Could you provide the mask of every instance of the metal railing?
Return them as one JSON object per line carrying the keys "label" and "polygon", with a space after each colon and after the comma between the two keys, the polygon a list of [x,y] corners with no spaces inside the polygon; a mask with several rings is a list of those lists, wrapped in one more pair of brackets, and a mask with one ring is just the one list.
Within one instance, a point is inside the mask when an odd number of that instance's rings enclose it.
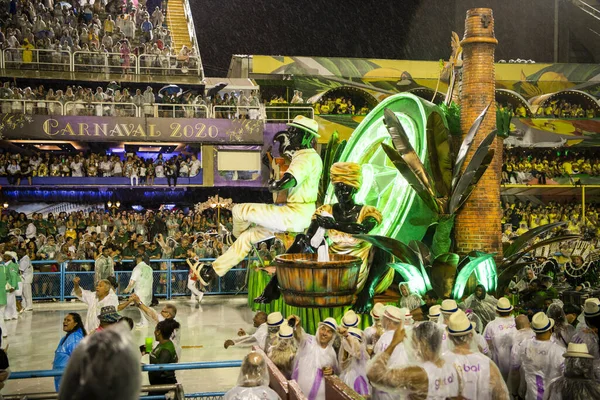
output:
{"label": "metal railing", "polygon": [[201,75],[201,68],[199,56],[187,56],[143,54],[139,56],[139,66],[137,70],[137,74],[166,75]]}
{"label": "metal railing", "polygon": [[311,118],[314,118],[314,109],[309,106],[266,106],[265,110],[267,122],[288,122],[292,121],[295,117],[300,115]]}
{"label": "metal railing", "polygon": [[73,102],[66,102],[63,106],[64,115],[77,116],[111,116],[134,117],[140,117],[140,108],[133,103],[127,102],[91,102],[75,101]]}
{"label": "metal railing", "polygon": [[2,51],[2,62],[3,68],[10,69],[32,69],[41,70],[64,71],[70,71],[72,66],[70,51],[66,50],[32,49],[25,49],[21,48],[15,49],[9,48]]}
{"label": "metal railing", "polygon": [[597,8],[581,0],[572,0],[572,3],[591,16],[599,20],[600,20],[600,10]]}
{"label": "metal railing", "polygon": [[[33,275],[32,292],[34,300],[45,300],[54,299],[62,301],[76,297],[71,295],[73,288],[73,279],[79,276],[81,288],[93,290],[94,286],[94,260],[71,260],[60,262],[53,260],[37,260],[32,262],[35,270]],[[185,259],[150,259],[150,265],[153,270],[153,293],[155,297],[170,299],[174,297],[191,295],[188,285],[188,273],[189,269]],[[231,294],[246,293],[246,274],[249,257],[225,275],[213,281],[205,290],[205,294]],[[115,271],[115,277],[119,285],[115,291],[118,296],[128,296],[121,292],[127,287],[133,268],[133,260],[123,260],[119,262],[127,266],[128,270]],[[200,261],[214,261],[207,258]]]}
{"label": "metal railing", "polygon": [[64,115],[64,110],[63,105],[60,101],[52,100],[33,100],[11,99],[0,99],[0,112],[5,113],[25,114],[32,115]]}
{"label": "metal railing", "polygon": [[183,0],[186,18],[188,27],[188,31],[192,45],[197,55],[199,67],[199,74],[202,80],[204,79],[204,73],[198,42],[197,43],[196,31],[193,20],[194,19],[190,17],[193,15],[190,7],[189,0]]}
{"label": "metal railing", "polygon": [[75,72],[92,72],[115,73],[138,73],[138,57],[132,53],[127,54],[103,52],[81,51],[77,51],[72,54],[71,60],[72,70]]}
{"label": "metal railing", "polygon": [[213,118],[235,119],[239,118],[258,119],[260,118],[260,106],[252,106],[220,105],[216,105],[212,107],[213,109]]}
{"label": "metal railing", "polygon": [[154,117],[186,118],[210,118],[209,108],[205,105],[195,104],[166,104],[156,103],[153,112]]}

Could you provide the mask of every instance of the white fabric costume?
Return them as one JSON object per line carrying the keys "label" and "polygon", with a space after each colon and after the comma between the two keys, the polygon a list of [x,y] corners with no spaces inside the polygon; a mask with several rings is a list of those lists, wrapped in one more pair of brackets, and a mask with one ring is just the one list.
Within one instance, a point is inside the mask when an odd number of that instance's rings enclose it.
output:
{"label": "white fabric costume", "polygon": [[550,341],[540,341],[536,339],[526,341],[523,345],[515,366],[523,369],[526,385],[526,400],[543,400],[546,388],[552,380],[562,375],[564,363],[563,353],[565,349]]}
{"label": "white fabric costume", "polygon": [[286,172],[292,175],[296,181],[296,186],[288,190],[287,204],[279,206],[272,204],[246,203],[235,205],[232,210],[233,228],[233,234],[237,239],[229,249],[211,264],[217,275],[222,276],[245,258],[252,249],[252,245],[273,236],[277,232],[302,232],[310,225],[312,216],[315,211],[315,203],[317,199],[319,183],[323,167],[321,158],[315,150],[311,148],[296,151],[293,155],[290,166]]}
{"label": "white fabric costume", "polygon": [[462,385],[462,390],[461,394],[468,399],[483,399],[487,398],[491,399],[490,384],[490,364],[491,360],[486,356],[481,353],[459,354],[452,352],[446,352],[443,356],[447,363],[454,365],[459,372]]}
{"label": "white fabric costume", "polygon": [[100,301],[98,299],[95,292],[83,289],[81,289],[81,297],[77,296],[74,291],[71,293],[81,301],[88,305],[88,309],[85,321],[85,328],[88,333],[94,332],[99,326],[98,316],[102,308],[108,306],[113,306],[117,308],[119,304],[118,298],[112,289],[111,289],[106,297]]}
{"label": "white fabric costume", "polygon": [[268,337],[268,327],[267,323],[262,323],[257,329],[255,333],[251,335],[247,335],[237,339],[234,339],[235,346],[240,347],[250,347],[256,345],[260,347],[264,352],[267,335]]}
{"label": "white fabric costume", "polygon": [[[152,301],[153,271],[149,265],[142,261],[134,267],[130,280],[135,282],[134,287],[134,293],[139,297],[143,304],[150,305]],[[140,310],[141,317],[140,322],[142,326],[148,326],[148,319],[145,314]]]}
{"label": "white fabric costume", "polygon": [[516,330],[516,325],[513,317],[497,317],[487,325],[483,335],[487,342],[491,342],[492,359],[498,367],[504,379],[507,380],[510,369],[510,357],[512,346],[512,342],[513,334]]}
{"label": "white fabric costume", "polygon": [[[511,394],[518,394],[522,397],[524,397],[526,388],[525,383],[524,371],[520,367],[520,354],[522,353],[524,344],[535,338],[535,334],[531,328],[525,328],[527,329],[516,330],[513,334],[511,354],[510,356],[511,368],[507,382]],[[517,380],[519,383],[519,387],[516,387]],[[515,375],[519,376],[519,380]]]}
{"label": "white fabric costume", "polygon": [[459,390],[459,383],[456,369],[451,363],[445,362],[441,368],[431,362],[424,362],[422,368],[427,372],[428,380],[428,392],[427,399],[434,400],[444,400],[450,397],[455,397]]}
{"label": "white fabric costume", "polygon": [[334,339],[330,341],[326,348],[322,348],[315,336],[309,335],[303,332],[294,364],[294,368],[292,378],[297,381],[303,393],[307,396],[308,400],[325,400],[325,387],[323,371],[323,367],[331,367],[336,374],[338,370],[337,356],[332,346]]}
{"label": "white fabric costume", "polygon": [[19,269],[22,276],[22,283],[23,287],[22,294],[22,306],[26,311],[32,309],[32,290],[33,272],[33,268],[30,257],[28,255],[24,255],[21,259],[19,263]]}

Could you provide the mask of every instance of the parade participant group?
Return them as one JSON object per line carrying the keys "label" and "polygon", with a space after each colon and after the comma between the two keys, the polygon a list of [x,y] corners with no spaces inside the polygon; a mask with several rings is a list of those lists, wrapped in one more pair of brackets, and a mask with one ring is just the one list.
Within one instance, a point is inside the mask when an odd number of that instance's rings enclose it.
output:
{"label": "parade participant group", "polygon": [[[341,318],[325,318],[319,322],[314,333],[304,329],[300,315],[258,311],[253,320],[254,334],[241,329],[224,342],[224,347],[256,347],[243,360],[237,385],[225,395],[224,399],[279,399],[277,393],[270,389],[267,363],[270,359],[287,379],[295,379],[308,400],[325,400],[326,376],[336,375],[352,390],[362,396],[374,399],[593,399],[600,395],[600,355],[598,334],[600,327],[600,299],[588,298],[581,309],[574,304],[564,304],[554,296],[536,307],[522,307],[505,297],[496,298],[487,292],[485,286],[479,284],[471,295],[457,300],[443,299],[431,289],[422,296],[411,288],[410,281],[399,284],[400,300],[394,304],[375,303],[369,314],[358,315],[349,307]],[[331,177],[339,203],[316,208],[317,188],[324,164],[312,145],[319,132],[316,120],[299,116],[274,138],[280,145],[280,153],[292,161],[283,177],[268,184],[272,191],[288,190],[288,202],[282,206],[263,204],[237,204],[232,211],[234,244],[211,264],[201,264],[188,254],[191,274],[206,286],[244,259],[256,244],[284,232],[298,233],[295,245],[304,239],[304,247],[315,252],[326,242],[330,243],[329,252],[355,255],[362,260],[358,285],[375,289],[376,283],[369,282],[370,246],[351,235],[369,232],[382,221],[382,216],[374,207],[354,204],[354,197],[360,186],[362,166],[352,163],[336,163],[331,166]],[[182,354],[181,335],[186,330],[177,320],[177,307],[171,303],[164,304],[159,312],[152,308],[152,270],[147,257],[141,253],[135,255],[135,267],[125,291],[129,296],[121,302],[115,293],[114,269],[97,262],[94,287],[82,287],[79,277],[73,279],[73,294],[88,307],[85,316],[70,312],[63,321],[64,336],[58,344],[53,366],[66,369],[63,377],[55,382],[60,399],[98,398],[91,393],[99,388],[120,388],[114,399],[137,398],[140,392],[139,353],[135,353],[130,332],[136,322],[139,328],[154,324],[154,342],[141,347],[151,364],[178,363]],[[31,264],[26,252],[16,253],[9,249],[4,252],[0,275],[0,326],[6,338],[5,319],[18,318],[17,297],[23,297],[22,312],[31,312]],[[149,373],[150,384],[170,384],[178,382],[174,370]],[[532,273],[510,286],[525,297],[535,295],[530,286],[536,278]],[[110,370],[109,362],[119,367],[103,378],[90,373],[103,366]],[[121,313],[131,307],[140,310],[136,321],[124,317]]]}

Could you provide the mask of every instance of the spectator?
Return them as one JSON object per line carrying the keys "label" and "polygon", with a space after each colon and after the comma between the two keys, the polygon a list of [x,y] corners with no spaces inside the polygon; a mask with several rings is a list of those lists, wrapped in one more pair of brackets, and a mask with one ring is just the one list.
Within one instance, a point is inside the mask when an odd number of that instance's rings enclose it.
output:
{"label": "spectator", "polygon": [[112,288],[112,286],[108,280],[101,280],[97,283],[95,293],[88,290],[82,289],[79,285],[81,278],[77,276],[73,280],[74,289],[73,289],[72,294],[85,303],[88,307],[86,318],[85,327],[86,332],[93,332],[99,327],[100,323],[97,317],[100,313],[98,312],[104,307],[109,306],[118,307],[119,303],[118,299]]}
{"label": "spectator", "polygon": [[[179,328],[179,323],[172,319],[166,319],[166,320],[159,322],[156,326],[154,333],[156,341],[158,341],[158,345],[154,348],[150,354],[150,364],[161,364],[178,363],[178,357],[173,343],[170,338],[174,331],[174,330]],[[177,382],[175,374],[175,371],[162,370],[164,371],[152,371],[148,373],[150,385],[171,384],[176,384]],[[153,392],[157,393],[161,392]]]}
{"label": "spectator", "polygon": [[[67,333],[60,341],[56,350],[52,367],[54,369],[64,369],[67,365],[70,358],[74,350],[79,343],[87,334],[80,315],[77,313],[70,313],[63,319],[63,331]],[[55,390],[59,392],[61,377],[59,376],[54,378],[55,386]]]}
{"label": "spectator", "polygon": [[257,345],[264,350],[264,346],[268,332],[267,315],[265,312],[260,311],[255,314],[253,321],[253,325],[257,329],[255,333],[251,335],[247,335],[245,331],[240,328],[238,332],[238,339],[232,340],[226,340],[224,344],[225,349],[231,346],[244,347],[250,347],[254,345]]}
{"label": "spectator", "polygon": [[279,395],[269,387],[269,372],[267,368],[266,361],[263,356],[255,352],[250,352],[243,360],[238,379],[237,386],[229,390],[223,397],[224,400],[247,399],[252,399],[257,398],[268,400],[280,400]]}

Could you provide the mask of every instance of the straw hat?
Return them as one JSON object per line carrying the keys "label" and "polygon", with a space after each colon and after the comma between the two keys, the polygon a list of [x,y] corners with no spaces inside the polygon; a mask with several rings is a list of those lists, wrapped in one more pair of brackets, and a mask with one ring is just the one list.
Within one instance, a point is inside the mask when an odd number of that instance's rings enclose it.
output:
{"label": "straw hat", "polygon": [[586,358],[593,359],[594,357],[590,355],[586,344],[584,343],[574,343],[572,342],[568,344],[567,351],[563,355],[563,357],[567,357]]}
{"label": "straw hat", "polygon": [[538,312],[538,313],[534,315],[531,322],[531,326],[532,330],[536,333],[543,333],[549,331],[554,325],[554,321],[552,318],[548,318],[546,314],[542,312]]}
{"label": "straw hat", "polygon": [[429,308],[428,315],[429,318],[437,318],[440,316],[441,312],[441,306],[439,305],[434,305]]}
{"label": "straw hat", "polygon": [[318,123],[313,119],[300,115],[296,116],[292,122],[287,124],[289,126],[296,127],[304,131],[309,133],[318,138],[321,136],[318,133]]}
{"label": "straw hat", "polygon": [[342,318],[342,326],[346,327],[347,328],[354,327],[358,326],[358,325],[360,321],[360,317],[352,310],[348,310],[344,315]]}
{"label": "straw hat", "polygon": [[351,327],[348,330],[348,334],[356,338],[362,343],[363,341],[364,336],[363,331],[357,328]]}
{"label": "straw hat", "polygon": [[587,317],[595,317],[600,315],[600,307],[598,303],[596,302],[597,298],[590,298],[592,299],[587,299],[584,304],[584,316]]}
{"label": "straw hat", "polygon": [[278,333],[278,337],[281,339],[291,339],[293,336],[293,328],[286,324],[280,326]]}
{"label": "straw hat", "polygon": [[318,324],[320,325],[324,325],[332,329],[334,332],[337,331],[338,327],[337,323],[334,318],[328,317],[323,321]]}
{"label": "straw hat", "polygon": [[284,319],[281,313],[279,312],[273,312],[268,315],[267,320],[267,325],[270,327],[276,327],[282,325],[284,321]]}
{"label": "straw hat", "polygon": [[380,319],[384,311],[385,307],[386,306],[382,303],[378,303],[380,302],[376,303],[370,313],[373,319],[378,320]]}
{"label": "straw hat", "polygon": [[394,322],[402,322],[404,314],[404,313],[400,308],[393,306],[387,306],[384,308],[383,315],[388,319],[389,319]]}
{"label": "straw hat", "polygon": [[447,299],[443,301],[441,305],[441,312],[444,314],[451,314],[457,311],[458,310],[458,306],[455,300],[451,299]]}
{"label": "straw hat", "polygon": [[512,311],[514,307],[511,305],[509,299],[505,297],[501,297],[498,301],[497,305],[496,306],[496,311],[501,312],[508,312]]}
{"label": "straw hat", "polygon": [[458,310],[449,317],[447,328],[449,335],[454,336],[461,336],[466,335],[472,332],[473,328],[465,313],[461,310]]}
{"label": "straw hat", "polygon": [[17,255],[16,252],[12,251],[7,251],[3,254],[9,256],[15,261],[19,260]]}

